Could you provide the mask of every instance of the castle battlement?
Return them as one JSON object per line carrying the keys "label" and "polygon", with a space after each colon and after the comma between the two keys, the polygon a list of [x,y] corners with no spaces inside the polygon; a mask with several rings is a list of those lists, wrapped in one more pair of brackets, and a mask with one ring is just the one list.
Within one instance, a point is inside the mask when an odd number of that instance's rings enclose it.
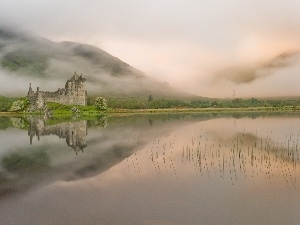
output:
{"label": "castle battlement", "polygon": [[33,91],[30,83],[28,94],[27,96],[29,100],[30,104],[30,110],[32,111],[44,108],[47,102],[51,102],[63,104],[68,105],[83,105],[83,106],[87,105],[87,92],[85,88],[85,83],[86,79],[82,77],[82,73],[80,76],[75,72],[73,76],[67,81],[64,88],[60,88],[54,92],[44,91],[40,91],[38,86],[36,92]]}

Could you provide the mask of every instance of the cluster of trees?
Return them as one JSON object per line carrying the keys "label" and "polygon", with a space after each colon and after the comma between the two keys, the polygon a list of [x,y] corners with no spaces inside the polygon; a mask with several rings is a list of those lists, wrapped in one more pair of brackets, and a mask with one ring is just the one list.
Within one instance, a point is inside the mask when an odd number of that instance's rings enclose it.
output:
{"label": "cluster of trees", "polygon": [[[296,106],[300,106],[300,99],[293,99],[277,100],[273,99],[266,100],[262,99],[250,98],[248,99],[236,98],[232,100],[214,99],[209,100],[205,99],[184,100],[174,99],[156,98],[150,94],[147,98],[108,98],[108,100],[103,97],[96,97],[88,99],[88,103],[89,107],[95,107],[96,110],[104,111],[108,108],[131,109],[156,109],[179,108],[238,108],[261,107],[273,107]],[[19,99],[0,96],[0,112],[15,111],[22,111],[28,106],[29,102],[27,98],[19,98]],[[63,110],[63,106],[60,106],[61,110]],[[65,105],[66,109],[69,109],[69,107]]]}
{"label": "cluster of trees", "polygon": [[3,96],[0,95],[0,112],[5,112],[9,111],[9,110],[11,107],[13,103],[13,102],[17,100],[16,98],[12,98]]}
{"label": "cluster of trees", "polygon": [[214,101],[211,103],[211,107],[226,108],[240,108],[259,107],[275,107],[294,106],[299,106],[300,104],[300,99],[288,99],[284,100],[266,99],[268,100],[254,98],[244,99],[238,98],[236,98],[232,100],[228,100]]}
{"label": "cluster of trees", "polygon": [[189,107],[189,103],[185,101],[181,100],[163,99],[165,98],[159,99],[150,99],[152,100],[144,99],[139,99],[135,98],[129,99],[116,99],[112,98],[107,101],[108,108],[112,108],[133,109],[146,109],[167,108],[178,108]]}
{"label": "cluster of trees", "polygon": [[170,108],[238,108],[261,107],[273,107],[296,106],[300,106],[300,99],[288,100],[266,100],[253,98],[245,99],[238,98],[231,100],[189,100],[163,99],[165,98],[156,99],[151,95],[149,95],[148,99],[137,98],[127,99],[115,99],[113,98],[109,99],[107,104],[109,108],[114,108],[137,109],[147,109]]}
{"label": "cluster of trees", "polygon": [[27,107],[29,104],[29,99],[25,97],[26,98],[17,99],[19,100],[14,101],[9,110],[9,111],[13,112],[24,111]]}

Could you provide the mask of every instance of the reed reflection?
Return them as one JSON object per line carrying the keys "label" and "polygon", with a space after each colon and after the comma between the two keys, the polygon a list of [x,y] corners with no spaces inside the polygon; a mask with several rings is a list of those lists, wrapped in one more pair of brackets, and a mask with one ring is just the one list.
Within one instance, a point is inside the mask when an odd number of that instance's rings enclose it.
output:
{"label": "reed reflection", "polygon": [[[233,186],[240,179],[259,179],[268,180],[270,183],[279,181],[287,186],[296,188],[297,176],[297,167],[299,163],[299,142],[300,130],[297,132],[292,129],[286,131],[275,125],[274,130],[266,128],[260,130],[260,127],[249,129],[241,128],[241,124],[236,124],[244,121],[237,121],[233,119],[227,124],[223,124],[223,130],[218,130],[218,127],[213,127],[217,120],[207,122],[200,123],[191,127],[178,130],[167,136],[159,136],[155,135],[151,143],[141,153],[133,155],[127,159],[128,168],[130,172],[143,169],[150,170],[146,168],[147,160],[152,166],[157,176],[169,175],[173,174],[177,179],[179,172],[182,175],[188,171],[187,167],[191,167],[195,171],[202,177],[218,176],[222,179],[227,179]],[[251,119],[250,123],[255,123]],[[256,121],[257,125],[261,122]]]}
{"label": "reed reflection", "polygon": [[211,173],[218,173],[220,177],[230,179],[233,185],[242,175],[245,178],[257,176],[257,177],[262,176],[270,181],[281,176],[283,178],[286,185],[291,185],[296,187],[296,180],[297,164],[299,163],[298,148],[298,139],[293,139],[291,134],[287,134],[284,139],[273,140],[271,136],[261,137],[246,132],[244,133],[238,133],[230,139],[209,139],[212,137],[199,135],[191,137],[191,142],[187,143],[183,148],[181,162],[184,163],[191,163],[201,175],[208,175]]}

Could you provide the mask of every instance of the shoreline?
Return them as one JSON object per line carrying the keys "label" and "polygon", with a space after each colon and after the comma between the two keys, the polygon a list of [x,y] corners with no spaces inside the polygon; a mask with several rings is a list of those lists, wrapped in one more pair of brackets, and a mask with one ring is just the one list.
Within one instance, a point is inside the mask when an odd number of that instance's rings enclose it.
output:
{"label": "shoreline", "polygon": [[276,107],[251,107],[247,108],[175,108],[155,109],[113,109],[108,113],[130,113],[134,114],[143,113],[178,113],[197,112],[213,112],[211,113],[218,112],[300,112],[300,107],[286,107],[282,108]]}
{"label": "shoreline", "polygon": [[[283,107],[260,107],[238,108],[175,108],[153,109],[109,109],[105,112],[94,113],[96,112],[79,114],[79,115],[88,116],[108,115],[123,114],[154,114],[177,113],[204,113],[211,112],[209,113],[228,112],[234,113],[237,112],[300,112],[300,107],[287,106]],[[44,115],[42,114],[33,113],[15,112],[0,112],[0,116],[14,116],[37,115]],[[59,116],[68,115],[68,116],[72,115],[68,110],[64,113],[57,113],[53,116]]]}

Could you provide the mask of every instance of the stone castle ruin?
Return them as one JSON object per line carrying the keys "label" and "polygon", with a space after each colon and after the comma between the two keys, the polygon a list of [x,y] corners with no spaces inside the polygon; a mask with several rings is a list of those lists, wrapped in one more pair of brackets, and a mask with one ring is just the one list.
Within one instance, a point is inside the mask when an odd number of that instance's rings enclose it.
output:
{"label": "stone castle ruin", "polygon": [[32,111],[41,109],[45,109],[46,103],[51,102],[63,104],[68,105],[78,105],[87,106],[87,92],[85,89],[85,83],[86,79],[82,77],[82,73],[80,76],[75,72],[73,76],[66,83],[64,88],[60,88],[54,92],[44,91],[40,91],[38,86],[36,92],[33,91],[30,83],[28,94],[27,96],[29,100],[30,105],[29,110]]}

